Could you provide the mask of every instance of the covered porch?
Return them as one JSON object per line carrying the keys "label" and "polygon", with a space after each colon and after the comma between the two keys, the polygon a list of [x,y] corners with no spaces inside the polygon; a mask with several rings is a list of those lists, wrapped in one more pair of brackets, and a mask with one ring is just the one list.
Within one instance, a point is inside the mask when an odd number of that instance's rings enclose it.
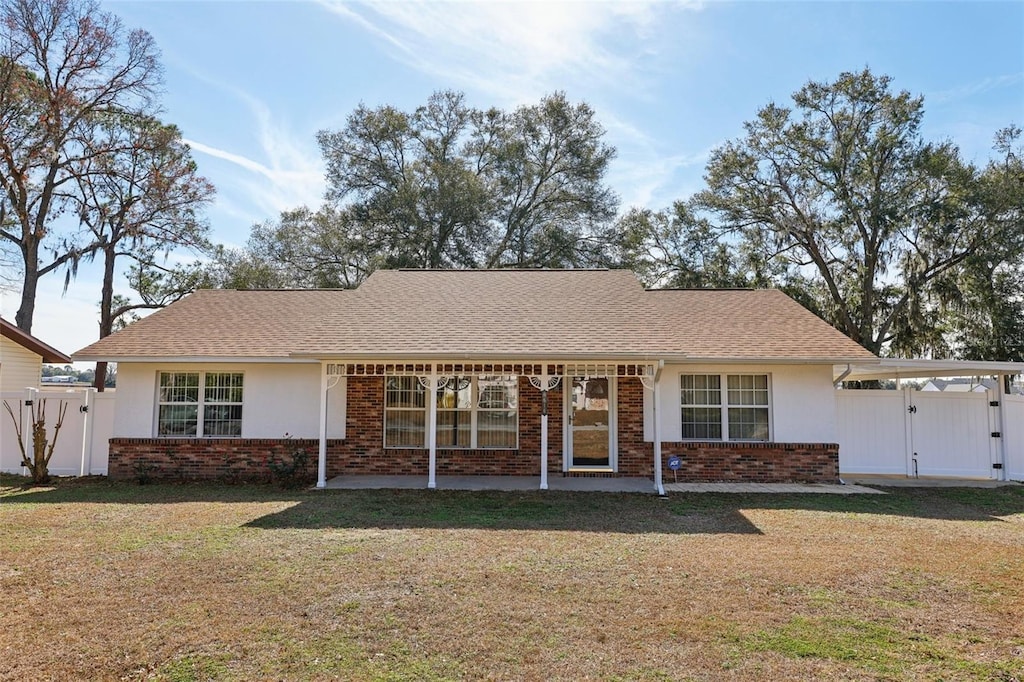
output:
{"label": "covered porch", "polygon": [[[656,405],[662,362],[613,359],[574,362],[563,360],[514,361],[354,361],[343,358],[320,358],[321,371],[317,487],[414,487],[468,489],[542,489],[663,492],[660,433],[655,418],[652,442],[643,443],[643,406],[646,399]],[[338,399],[347,400],[345,441],[329,440],[329,402]],[[495,446],[493,438],[497,412],[514,412],[514,426],[502,424],[504,443]],[[491,463],[516,458],[515,467],[494,467]],[[483,432],[484,422],[492,429],[490,441]],[[397,470],[393,462],[403,462],[406,468]],[[549,416],[555,431],[549,436]],[[339,462],[356,463],[339,469]],[[506,439],[512,429],[515,440]]]}

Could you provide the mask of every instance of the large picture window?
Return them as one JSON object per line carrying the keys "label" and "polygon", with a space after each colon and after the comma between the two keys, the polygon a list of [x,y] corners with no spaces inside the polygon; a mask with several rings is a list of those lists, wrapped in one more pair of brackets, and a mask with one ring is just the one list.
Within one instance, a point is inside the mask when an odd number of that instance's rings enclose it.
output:
{"label": "large picture window", "polygon": [[770,441],[770,404],[768,374],[693,374],[680,376],[680,391],[682,426],[682,439],[690,440]]}
{"label": "large picture window", "polygon": [[[516,376],[449,377],[437,390],[437,412],[436,441],[439,448],[515,449],[518,441],[518,389]],[[427,393],[416,377],[388,377],[385,386],[385,447],[405,447],[422,448],[427,446],[426,431],[428,402]]]}
{"label": "large picture window", "polygon": [[241,437],[242,428],[243,374],[224,372],[160,372],[158,383],[157,435],[169,437]]}

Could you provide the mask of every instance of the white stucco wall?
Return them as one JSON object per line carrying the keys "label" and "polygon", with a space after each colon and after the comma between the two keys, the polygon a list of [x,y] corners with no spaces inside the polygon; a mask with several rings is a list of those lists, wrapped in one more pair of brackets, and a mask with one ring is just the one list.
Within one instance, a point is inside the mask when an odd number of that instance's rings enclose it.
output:
{"label": "white stucco wall", "polygon": [[27,387],[40,387],[42,357],[5,337],[0,337],[0,392],[20,391]]}
{"label": "white stucco wall", "polygon": [[[662,440],[668,442],[681,441],[680,375],[695,373],[764,374],[769,375],[771,433],[773,442],[824,443],[838,443],[836,402],[831,365],[695,365],[666,365],[662,372],[660,389],[659,418]],[[645,440],[653,440],[651,407],[652,399],[651,391],[645,391]]]}
{"label": "white stucco wall", "polygon": [[[319,417],[320,364],[283,364],[261,363],[235,364],[207,363],[133,363],[119,362],[118,367],[114,429],[114,437],[151,437],[155,436],[157,377],[159,371],[201,371],[244,372],[242,438],[282,438],[287,433],[296,438],[319,438]],[[341,379],[328,393],[328,438],[343,438],[345,426],[345,380]]]}

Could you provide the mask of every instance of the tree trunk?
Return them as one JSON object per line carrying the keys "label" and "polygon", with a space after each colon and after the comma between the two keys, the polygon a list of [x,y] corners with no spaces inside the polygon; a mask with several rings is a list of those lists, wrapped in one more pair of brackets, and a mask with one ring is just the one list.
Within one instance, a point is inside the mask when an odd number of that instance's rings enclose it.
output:
{"label": "tree trunk", "polygon": [[[101,293],[99,333],[99,338],[102,339],[112,334],[114,321],[112,308],[113,302],[113,286],[116,255],[115,250],[116,244],[109,244],[103,249],[104,257],[104,270]],[[98,392],[104,392],[107,369],[107,363],[101,361],[96,363],[94,382],[94,386]]]}
{"label": "tree trunk", "polygon": [[20,308],[17,312],[15,318],[16,326],[27,333],[31,333],[39,275],[38,252],[38,242],[33,240],[24,245],[22,250],[24,262],[24,276]]}

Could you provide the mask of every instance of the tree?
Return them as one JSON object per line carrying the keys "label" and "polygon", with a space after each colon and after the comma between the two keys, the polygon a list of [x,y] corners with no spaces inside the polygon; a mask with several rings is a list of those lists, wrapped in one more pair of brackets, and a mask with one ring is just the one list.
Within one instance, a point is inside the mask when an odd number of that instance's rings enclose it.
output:
{"label": "tree", "polygon": [[16,325],[31,332],[38,278],[65,266],[71,276],[80,258],[94,246],[80,243],[74,231],[61,218],[69,207],[76,166],[111,151],[88,137],[89,119],[103,111],[142,112],[149,108],[161,78],[156,49],[150,35],[143,31],[127,31],[116,16],[102,11],[94,0],[1,0],[0,11],[0,237],[16,246],[23,262],[23,285]]}
{"label": "tree", "polygon": [[782,265],[790,277],[807,278],[821,314],[852,339],[877,354],[889,346],[906,347],[911,336],[931,329],[931,320],[920,318],[922,296],[937,280],[962,265],[981,246],[997,237],[1005,227],[991,219],[981,206],[978,170],[962,161],[952,143],[926,143],[919,134],[924,102],[906,92],[890,92],[891,78],[864,72],[844,73],[832,83],[810,82],[793,95],[794,109],[770,104],[759,111],[755,119],[745,124],[746,135],[713,151],[707,167],[707,189],[694,196],[694,205],[709,214],[721,236]]}
{"label": "tree", "polygon": [[492,112],[483,117],[484,124],[477,136],[480,148],[491,147],[489,165],[483,172],[495,196],[490,238],[494,246],[487,250],[486,267],[560,267],[603,263],[609,233],[600,229],[614,218],[618,203],[616,195],[601,182],[616,150],[602,142],[605,132],[587,103],[572,105],[562,92],[544,97],[538,105],[520,107],[508,116]]}
{"label": "tree", "polygon": [[297,217],[316,230],[315,248],[299,251],[306,263],[316,264],[315,254],[339,254],[343,257],[319,259],[323,267],[338,269],[334,281],[353,284],[377,267],[469,268],[480,267],[561,267],[593,264],[607,260],[607,228],[615,214],[618,199],[602,182],[614,150],[602,142],[604,132],[587,104],[572,105],[561,92],[545,97],[538,105],[521,107],[510,113],[494,109],[483,111],[466,106],[464,94],[447,91],[434,93],[425,105],[408,114],[388,105],[374,109],[358,106],[341,131],[320,131],[318,138],[327,163],[328,205],[314,214],[284,215],[279,226],[264,226],[257,239],[288,232]]}
{"label": "tree", "polygon": [[[283,212],[277,222],[268,221],[254,226],[246,248],[250,253],[262,255],[267,266],[274,271],[273,279],[277,287],[300,288],[353,288],[381,262],[381,255],[375,253],[365,244],[360,242],[358,230],[354,229],[350,211],[326,205],[314,212],[305,207]],[[250,288],[259,283],[259,278],[250,276]],[[256,269],[250,264],[246,264],[250,272]],[[236,274],[240,275],[239,268],[236,264]]]}
{"label": "tree", "polygon": [[[63,400],[59,401],[56,413],[56,422],[51,436],[47,433],[46,422],[46,398],[39,398],[34,401],[18,401],[19,410],[16,417],[8,401],[3,401],[4,407],[12,421],[21,457],[21,465],[29,469],[33,484],[41,485],[50,481],[48,466],[52,458],[68,406]],[[30,433],[25,433],[24,422],[24,411],[28,402],[29,427]]]}
{"label": "tree", "polygon": [[1022,130],[1012,125],[996,133],[994,149],[998,156],[989,163],[980,176],[978,198],[986,220],[1000,228],[993,231],[993,238],[983,243],[965,260],[963,268],[947,273],[929,293],[930,314],[936,318],[953,353],[966,357],[983,360],[1024,361],[1024,150],[1021,145]]}
{"label": "tree", "polygon": [[[109,152],[79,160],[72,170],[79,190],[74,198],[80,222],[90,231],[95,248],[88,257],[102,256],[103,264],[100,309],[99,339],[113,334],[116,320],[133,311],[163,307],[191,292],[194,278],[184,270],[171,270],[161,265],[161,254],[165,258],[174,247],[205,248],[208,228],[200,213],[213,197],[214,187],[199,175],[189,149],[176,127],[165,125],[151,117],[108,111],[91,116],[89,130],[91,139],[100,143]],[[130,280],[141,300],[133,302],[121,296],[115,303],[114,282],[118,260],[127,258],[133,261]],[[102,391],[105,384],[106,363],[99,362],[96,369],[95,386]]]}

